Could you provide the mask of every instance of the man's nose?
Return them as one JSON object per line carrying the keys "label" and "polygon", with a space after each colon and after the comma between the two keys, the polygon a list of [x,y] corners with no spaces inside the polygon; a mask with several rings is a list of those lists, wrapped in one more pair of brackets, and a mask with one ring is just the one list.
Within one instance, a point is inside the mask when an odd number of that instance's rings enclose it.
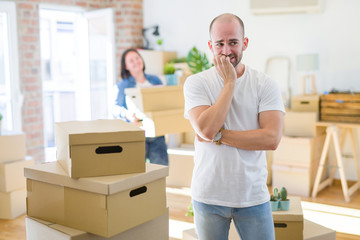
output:
{"label": "man's nose", "polygon": [[222,54],[226,55],[227,57],[231,52],[231,50],[230,45],[226,44],[225,43],[222,50]]}

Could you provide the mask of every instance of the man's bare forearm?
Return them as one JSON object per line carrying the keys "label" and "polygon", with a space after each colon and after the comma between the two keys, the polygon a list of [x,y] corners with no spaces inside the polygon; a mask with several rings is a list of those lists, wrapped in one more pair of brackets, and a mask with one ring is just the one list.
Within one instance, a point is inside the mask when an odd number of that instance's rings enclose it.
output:
{"label": "man's bare forearm", "polygon": [[224,124],[226,117],[228,114],[230,107],[233,95],[233,88],[234,90],[233,84],[226,84],[222,90],[216,102],[211,106],[202,107],[195,108],[190,111],[190,120],[193,126],[198,134],[205,139],[209,140],[213,139],[215,135]]}

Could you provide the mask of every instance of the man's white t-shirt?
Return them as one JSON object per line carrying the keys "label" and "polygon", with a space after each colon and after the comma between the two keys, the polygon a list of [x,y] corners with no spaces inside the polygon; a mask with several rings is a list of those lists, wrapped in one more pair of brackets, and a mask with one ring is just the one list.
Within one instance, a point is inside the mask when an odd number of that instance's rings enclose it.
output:
{"label": "man's white t-shirt", "polygon": [[[266,182],[267,176],[266,157],[264,151],[254,151],[244,150],[222,144],[217,146],[215,143],[201,142],[195,139],[195,143],[194,167],[191,188],[192,198],[197,201],[209,204],[238,208],[258,205],[267,202],[270,198]],[[242,131],[260,129],[258,118],[259,113],[264,111],[275,110],[285,112],[280,90],[275,81],[274,81],[264,74],[245,66],[244,74],[236,80],[234,94],[228,115],[224,124],[225,129]],[[186,81],[184,86],[185,106],[185,118],[189,118],[188,112],[195,107],[205,105],[210,106],[214,104],[218,97],[223,87],[224,83],[221,77],[217,73],[215,67],[195,75],[190,76]]]}

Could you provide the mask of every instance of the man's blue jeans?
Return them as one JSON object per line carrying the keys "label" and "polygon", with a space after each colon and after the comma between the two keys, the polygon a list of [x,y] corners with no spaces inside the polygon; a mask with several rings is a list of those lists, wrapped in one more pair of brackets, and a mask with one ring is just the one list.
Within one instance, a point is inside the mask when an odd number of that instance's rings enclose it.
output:
{"label": "man's blue jeans", "polygon": [[145,142],[146,142],[145,148],[146,150],[146,154],[145,158],[150,160],[151,163],[159,164],[164,165],[168,165],[168,160],[167,147],[164,136],[159,136],[161,137],[147,137]]}
{"label": "man's blue jeans", "polygon": [[231,219],[233,219],[237,231],[242,240],[275,240],[274,226],[270,204],[269,202],[257,206],[242,208],[233,208],[206,204],[193,200],[194,220],[199,240],[228,240],[228,237]]}

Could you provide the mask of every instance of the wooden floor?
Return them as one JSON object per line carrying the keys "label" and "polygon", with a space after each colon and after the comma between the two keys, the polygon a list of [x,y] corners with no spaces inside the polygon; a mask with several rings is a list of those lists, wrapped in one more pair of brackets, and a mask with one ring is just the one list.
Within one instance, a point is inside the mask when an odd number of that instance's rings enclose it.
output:
{"label": "wooden floor", "polygon": [[[327,204],[357,209],[360,209],[360,191],[356,192],[351,198],[351,200],[348,204],[344,200],[341,187],[339,183],[335,182],[333,186],[325,189],[321,191],[315,199],[302,197],[302,200],[305,201]],[[181,189],[171,188],[176,191],[167,191],[167,201],[170,211],[170,219],[186,222],[192,223],[193,219],[190,217],[186,217],[185,215],[188,206],[190,202],[190,196],[186,194],[181,194]],[[25,215],[13,220],[0,220],[0,240],[22,240],[26,239],[25,228]],[[360,240],[360,236],[346,234],[337,232],[336,237],[337,240]],[[175,238],[170,238],[170,240],[175,240]]]}

